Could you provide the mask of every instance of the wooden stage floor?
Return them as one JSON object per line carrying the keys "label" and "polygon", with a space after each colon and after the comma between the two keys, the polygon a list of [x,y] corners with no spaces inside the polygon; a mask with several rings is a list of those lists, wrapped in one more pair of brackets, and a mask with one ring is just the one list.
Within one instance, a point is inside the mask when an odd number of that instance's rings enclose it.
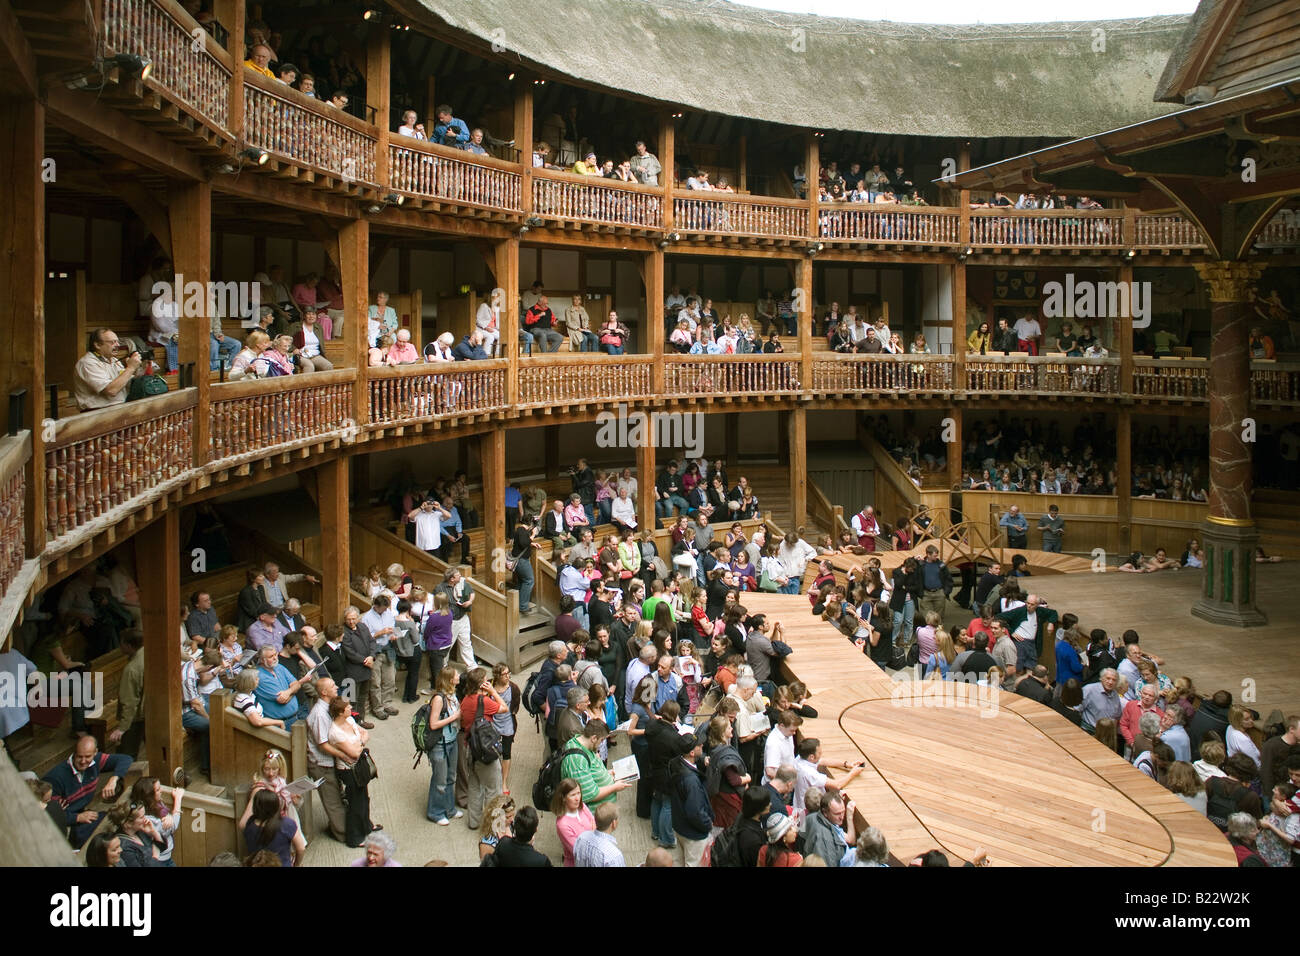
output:
{"label": "wooden stage floor", "polygon": [[856,802],[860,819],[882,829],[894,857],[907,861],[930,849],[943,849],[954,863],[972,858],[978,847],[986,848],[993,866],[1236,866],[1235,858],[1225,838],[1203,816],[1051,710],[1018,695],[945,682],[908,683],[892,680],[831,626],[812,616],[806,595],[745,594],[745,606],[781,621],[793,652],[786,667],[809,686],[819,717],[804,722],[802,733],[822,740],[824,756],[831,761],[867,759],[868,769],[846,789]]}

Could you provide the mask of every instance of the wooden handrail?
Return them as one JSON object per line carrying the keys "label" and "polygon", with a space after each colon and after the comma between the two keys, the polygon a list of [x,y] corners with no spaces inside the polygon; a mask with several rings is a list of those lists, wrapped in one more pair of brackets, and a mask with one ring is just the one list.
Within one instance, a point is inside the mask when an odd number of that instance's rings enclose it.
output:
{"label": "wooden handrail", "polygon": [[[344,368],[306,374],[242,380],[212,384],[212,402],[227,401],[245,397],[262,396],[283,392],[303,390],[324,385],[354,383],[357,378],[357,370],[353,368]],[[372,374],[379,369],[371,369]]]}
{"label": "wooden handrail", "polygon": [[[649,186],[639,183],[627,183],[620,180],[606,178],[602,176],[588,176],[567,171],[559,171],[536,167],[533,171],[534,180],[550,180],[635,193],[662,198],[664,194],[664,186]],[[517,164],[508,164],[513,168],[517,168]]]}
{"label": "wooden handrail", "polygon": [[54,439],[44,444],[47,451],[63,448],[73,443],[107,435],[170,413],[194,408],[197,404],[197,389],[191,388],[174,391],[141,400],[83,412],[67,418],[58,420]]}
{"label": "wooden handrail", "polygon": [[32,436],[30,431],[24,430],[14,435],[0,436],[0,485],[6,483],[16,475],[24,473],[26,466],[32,455]]}
{"label": "wooden handrail", "polygon": [[278,80],[269,78],[250,68],[245,67],[243,76],[246,87],[255,87],[263,92],[344,126],[373,140],[377,135],[377,129],[375,125],[359,119],[315,97],[306,95]]}

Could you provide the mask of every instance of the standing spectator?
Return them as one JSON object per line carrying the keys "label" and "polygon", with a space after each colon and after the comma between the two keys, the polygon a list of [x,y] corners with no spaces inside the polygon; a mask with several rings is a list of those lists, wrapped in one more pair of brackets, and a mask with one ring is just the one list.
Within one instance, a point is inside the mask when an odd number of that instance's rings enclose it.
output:
{"label": "standing spectator", "polygon": [[342,786],[346,808],[345,831],[347,845],[354,848],[362,846],[366,835],[381,828],[371,821],[368,788],[370,778],[369,767],[369,756],[366,751],[369,735],[367,729],[358,726],[351,716],[351,706],[344,698],[336,697],[329,704],[329,715],[332,721],[328,741],[337,751],[335,758],[336,774]]}
{"label": "standing spectator", "polygon": [[459,649],[461,657],[467,668],[472,669],[478,666],[473,650],[470,611],[476,596],[471,584],[458,567],[449,567],[444,574],[444,581],[438,591],[446,595],[452,615],[452,636]]}
{"label": "standing spectator", "polygon": [[442,522],[450,519],[451,514],[431,496],[425,498],[420,507],[408,513],[407,520],[415,524],[416,540],[416,547],[436,557],[442,546]]}
{"label": "standing spectator", "polygon": [[655,155],[649,152],[644,141],[638,140],[635,144],[635,153],[630,160],[630,167],[638,182],[644,185],[659,186],[659,176],[662,171],[661,164]]}
{"label": "standing spectator", "polygon": [[836,790],[825,794],[820,811],[807,817],[804,830],[804,847],[806,855],[818,854],[831,867],[838,867],[857,839],[854,817],[855,805],[851,799],[847,800]]}
{"label": "standing spectator", "polygon": [[442,104],[437,107],[435,113],[436,119],[432,141],[436,143],[458,149],[464,149],[471,139],[470,132],[464,121],[453,116],[453,111],[450,105]]}
{"label": "standing spectator", "polygon": [[[575,866],[574,853],[574,845],[583,833],[594,830],[596,826],[595,818],[591,810],[583,804],[581,787],[575,779],[565,777],[557,787],[551,803],[551,811],[556,817],[556,830],[562,847],[564,868]],[[601,809],[612,804],[605,804]]]}
{"label": "standing spectator", "polygon": [[376,651],[369,691],[371,712],[380,720],[398,714],[398,709],[392,705],[396,687],[396,649],[394,641],[397,633],[396,618],[388,593],[382,592],[373,597],[372,607],[361,619],[361,624],[368,630]]}
{"label": "standing spectator", "polygon": [[452,668],[444,668],[438,672],[430,705],[429,728],[434,737],[433,747],[429,752],[431,771],[426,810],[426,818],[442,826],[449,826],[451,820],[463,816],[464,812],[455,806],[454,792],[458,763],[458,749],[461,721],[459,702],[455,697],[456,671]]}
{"label": "standing spectator", "polygon": [[1061,553],[1061,541],[1065,526],[1065,520],[1060,516],[1058,506],[1053,504],[1049,506],[1049,511],[1040,518],[1037,528],[1043,534],[1042,551],[1050,553]]}
{"label": "standing spectator", "polygon": [[533,848],[532,844],[540,821],[536,810],[531,806],[526,805],[520,809],[515,817],[513,835],[500,840],[494,854],[500,867],[548,868],[552,865],[548,858]]}
{"label": "standing spectator", "polygon": [[[373,729],[374,724],[364,718],[377,657],[377,649],[374,641],[365,625],[361,621],[361,614],[356,607],[350,606],[345,610],[342,631],[341,651],[345,662],[345,677],[353,682],[356,704],[360,715],[359,726],[366,731]],[[387,719],[387,714],[381,712],[376,718]]]}
{"label": "standing spectator", "polygon": [[694,745],[689,752],[673,760],[669,769],[672,821],[673,829],[683,848],[684,866],[698,867],[714,824],[714,816],[708,793],[705,770],[702,764],[703,744],[698,738],[694,738]]}
{"label": "standing spectator", "polygon": [[143,648],[143,635],[137,630],[124,632],[120,640],[120,649],[129,659],[119,680],[117,727],[108,736],[109,741],[118,745],[117,752],[134,759],[144,738],[145,726],[143,707],[145,662]]}
{"label": "standing spectator", "polygon": [[[461,745],[468,748],[468,733],[480,714],[490,721],[496,713],[508,707],[490,681],[488,670],[477,666],[468,672],[464,685],[469,691],[461,700]],[[468,773],[469,792],[467,826],[474,831],[479,828],[486,805],[502,791],[502,771],[500,759],[495,756],[487,763],[476,759],[470,750]]]}
{"label": "standing spectator", "polygon": [[1007,546],[1011,548],[1027,548],[1027,521],[1021,513],[1018,505],[1011,505],[1008,511],[1003,514],[999,520],[999,526],[1006,529],[1007,539]]}
{"label": "standing spectator", "polygon": [[322,781],[317,789],[327,816],[330,835],[340,842],[346,842],[346,814],[335,762],[336,757],[343,756],[342,752],[329,742],[330,729],[333,722],[329,712],[330,704],[339,695],[336,681],[329,677],[322,677],[315,683],[317,698],[307,716],[308,776],[313,780]]}
{"label": "standing spectator", "polygon": [[574,843],[572,856],[576,867],[625,867],[626,863],[614,835],[618,825],[618,809],[613,803],[600,806],[594,813],[594,829],[581,833]]}

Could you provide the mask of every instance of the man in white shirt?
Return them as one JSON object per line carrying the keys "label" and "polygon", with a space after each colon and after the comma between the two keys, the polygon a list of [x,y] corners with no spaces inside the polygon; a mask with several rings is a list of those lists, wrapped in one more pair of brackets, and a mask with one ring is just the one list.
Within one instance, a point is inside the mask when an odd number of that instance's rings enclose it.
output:
{"label": "man in white shirt", "polygon": [[1028,313],[1016,320],[1014,327],[1018,340],[1019,350],[1035,356],[1039,354],[1039,345],[1042,334],[1041,328],[1036,318]]}
{"label": "man in white shirt", "polygon": [[636,477],[633,476],[630,468],[625,468],[617,481],[617,491],[621,492],[626,490],[628,498],[635,501],[637,496],[638,483]]}
{"label": "man in white shirt", "polygon": [[346,843],[346,825],[345,812],[340,785],[336,776],[334,758],[346,756],[328,741],[329,732],[333,723],[329,715],[329,703],[337,694],[337,683],[327,676],[316,681],[314,686],[318,697],[307,715],[307,745],[308,749],[307,774],[313,780],[322,780],[318,790],[327,815],[330,833],[338,841]]}
{"label": "man in white shirt", "polygon": [[857,342],[865,338],[869,324],[856,312],[856,306],[850,305],[848,308],[848,312],[845,316],[852,342]]}
{"label": "man in white shirt", "polygon": [[482,348],[492,357],[496,357],[496,350],[500,337],[499,310],[493,307],[487,300],[479,304],[476,315],[476,326],[482,337]]}
{"label": "man in white shirt", "polygon": [[637,660],[631,662],[627,668],[625,686],[625,707],[630,712],[633,702],[633,694],[641,679],[647,676],[655,670],[658,657],[658,649],[652,644],[647,644],[641,651]]}
{"label": "man in white shirt", "polygon": [[685,306],[687,301],[685,296],[681,293],[679,287],[672,286],[669,295],[665,301],[665,308],[668,312],[674,309],[679,309]]}
{"label": "man in white shirt", "polygon": [[541,281],[539,280],[533,282],[528,291],[524,292],[521,297],[521,306],[524,311],[531,309],[543,295],[543,287]]}
{"label": "man in white shirt", "polygon": [[375,718],[382,719],[399,712],[391,703],[395,692],[395,647],[392,642],[396,634],[396,618],[389,595],[381,592],[374,597],[371,610],[362,616],[361,623],[375,641],[378,652],[375,657],[369,689],[369,707]]}
{"label": "man in white shirt", "polygon": [[[150,320],[149,340],[151,344],[163,345],[166,357],[166,370],[170,372],[178,369],[178,334],[179,304],[174,300],[172,262],[165,257],[159,257],[153,260],[150,271],[139,279],[138,296],[139,316]],[[167,285],[166,291],[155,293],[155,286],[161,282]]]}
{"label": "man in white shirt", "polygon": [[801,717],[792,711],[783,711],[776,725],[767,736],[764,749],[764,770],[761,783],[766,784],[775,777],[779,767],[787,765],[796,765],[795,743],[794,739],[798,728],[803,722]]}
{"label": "man in white shirt", "polygon": [[431,497],[425,499],[419,508],[412,510],[408,515],[408,520],[415,524],[416,536],[416,546],[430,554],[436,554],[441,546],[441,524],[443,520],[449,520],[452,515]]}
{"label": "man in white shirt", "polygon": [[777,555],[791,582],[795,584],[795,589],[788,593],[799,593],[798,586],[802,581],[808,561],[816,557],[817,553],[813,547],[793,532],[788,532],[779,547]]}
{"label": "man in white shirt", "polygon": [[99,328],[91,333],[88,352],[76,363],[74,393],[79,409],[90,410],[125,403],[130,381],[143,361],[138,352],[131,352],[124,364],[114,357],[114,351],[120,343],[116,333],[109,329]]}
{"label": "man in white shirt", "polygon": [[635,503],[629,498],[626,490],[620,487],[618,495],[613,501],[611,507],[611,519],[620,532],[630,528],[634,530],[637,526]]}

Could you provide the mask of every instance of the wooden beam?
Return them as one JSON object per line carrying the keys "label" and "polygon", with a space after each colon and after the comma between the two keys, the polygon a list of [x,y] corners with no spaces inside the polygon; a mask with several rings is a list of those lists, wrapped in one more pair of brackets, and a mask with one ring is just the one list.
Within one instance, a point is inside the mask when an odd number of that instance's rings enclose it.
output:
{"label": "wooden beam", "polygon": [[513,237],[495,243],[493,273],[496,288],[501,290],[498,303],[491,303],[495,307],[499,307],[500,355],[506,357],[509,364],[506,381],[506,404],[512,407],[519,403],[519,315],[520,303],[519,280],[519,240]]}
{"label": "wooden beam", "polygon": [[805,407],[798,407],[787,413],[788,463],[791,504],[791,526],[786,528],[787,532],[796,531],[807,524],[808,485],[807,472],[807,412]]}
{"label": "wooden beam", "polygon": [[[170,190],[169,215],[169,230],[176,237],[173,258],[174,271],[183,283],[198,282],[207,290],[211,279],[211,188],[208,183],[175,183]],[[207,295],[201,315],[185,315],[185,309],[181,307],[179,353],[180,364],[193,364],[198,395],[198,413],[194,416],[192,429],[193,461],[197,467],[208,463],[210,451],[211,417],[208,413],[211,386],[210,365],[210,318],[207,314]]]}
{"label": "wooden beam", "polygon": [[665,350],[665,328],[663,314],[665,298],[665,253],[659,249],[644,255],[640,261],[645,289],[645,301],[644,324],[646,332],[646,352],[654,358],[651,367],[651,395],[661,395],[665,386],[664,354]]}
{"label": "wooden beam", "polygon": [[480,569],[480,575],[487,578],[494,588],[499,588],[504,579],[503,564],[495,560],[496,549],[505,547],[508,536],[512,529],[506,529],[504,497],[506,487],[505,440],[506,431],[504,426],[497,426],[477,437],[477,441],[484,500],[483,514],[487,567]]}
{"label": "wooden beam", "polygon": [[1116,446],[1117,450],[1116,467],[1118,484],[1116,488],[1118,544],[1121,553],[1115,563],[1122,564],[1132,549],[1132,509],[1131,490],[1132,468],[1132,412],[1122,407],[1117,414]]}
{"label": "wooden beam", "polygon": [[642,528],[654,529],[658,527],[655,508],[657,497],[655,486],[656,474],[656,452],[653,440],[647,440],[640,443],[636,449],[637,505],[637,514]]}
{"label": "wooden beam", "polygon": [[343,293],[346,319],[343,332],[344,366],[358,368],[357,382],[353,392],[353,424],[359,428],[369,422],[369,381],[367,363],[365,359],[365,335],[369,298],[368,286],[369,282],[369,223],[365,220],[355,220],[345,224],[338,232],[341,288]]}
{"label": "wooden beam", "polygon": [[11,3],[0,4],[0,87],[27,99],[36,97],[39,91],[35,56]]}
{"label": "wooden beam", "polygon": [[534,144],[534,128],[533,79],[531,75],[519,70],[515,77],[513,133],[517,148],[521,150],[521,211],[526,218],[533,212],[532,197],[532,152]]}
{"label": "wooden beam", "polygon": [[141,166],[176,178],[196,181],[207,178],[198,157],[185,147],[162,136],[118,111],[106,108],[91,94],[73,92],[57,83],[45,90],[45,105],[50,123],[98,148],[127,159]]}
{"label": "wooden beam", "polygon": [[[6,318],[0,324],[0,345],[5,360],[0,361],[0,398],[6,399],[15,390],[27,389],[24,418],[19,426],[32,432],[32,457],[27,467],[24,506],[26,517],[26,556],[37,557],[45,547],[45,454],[42,423],[46,416],[45,373],[45,189],[41,178],[45,144],[45,110],[36,99],[1,99],[0,104],[0,127],[6,134],[0,138],[0,250],[0,313]],[[63,346],[81,352],[85,342]]]}
{"label": "wooden beam", "polygon": [[326,625],[341,622],[344,610],[349,606],[350,556],[350,459],[338,457],[315,468],[321,529],[322,621]]}
{"label": "wooden beam", "polygon": [[389,144],[392,121],[391,111],[391,29],[372,29],[368,39],[365,59],[366,65],[366,98],[370,105],[376,108],[375,180],[386,192],[389,181]]}
{"label": "wooden beam", "polygon": [[247,12],[246,0],[214,0],[214,10],[218,19],[228,29],[228,46],[233,65],[229,88],[227,128],[235,135],[236,144],[241,146],[244,142],[245,96],[244,71],[243,63],[245,58]]}
{"label": "wooden beam", "polygon": [[668,231],[672,230],[675,224],[674,203],[674,188],[676,176],[675,161],[675,131],[676,121],[670,113],[662,113],[660,119],[658,150],[661,167],[661,184],[664,191],[663,210],[663,228]]}
{"label": "wooden beam", "polygon": [[181,723],[182,703],[179,675],[182,663],[177,629],[180,619],[180,566],[179,509],[169,508],[135,537],[137,578],[146,584],[141,590],[142,629],[144,637],[145,671],[144,711],[146,750],[151,774],[169,781],[174,768],[183,766],[185,734]]}

